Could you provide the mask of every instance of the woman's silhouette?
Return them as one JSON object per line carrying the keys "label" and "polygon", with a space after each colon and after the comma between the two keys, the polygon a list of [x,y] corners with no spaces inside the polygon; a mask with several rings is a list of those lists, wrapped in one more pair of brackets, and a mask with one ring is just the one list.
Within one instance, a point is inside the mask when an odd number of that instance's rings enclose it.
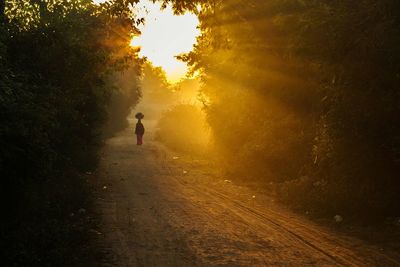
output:
{"label": "woman's silhouette", "polygon": [[145,116],[141,113],[137,113],[135,117],[139,120],[138,121],[136,124],[135,131],[135,133],[137,137],[137,145],[142,145],[143,143],[143,137],[145,130],[143,125],[141,121],[144,117]]}

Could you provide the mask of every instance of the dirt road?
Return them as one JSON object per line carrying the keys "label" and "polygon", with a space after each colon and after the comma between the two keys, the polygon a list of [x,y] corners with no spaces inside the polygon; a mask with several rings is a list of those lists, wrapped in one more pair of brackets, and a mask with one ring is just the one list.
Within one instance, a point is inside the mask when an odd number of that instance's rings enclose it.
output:
{"label": "dirt road", "polygon": [[207,161],[174,154],[169,152],[156,142],[152,141],[149,133],[145,137],[145,146],[136,147],[131,128],[108,141],[104,149],[100,167],[97,174],[100,188],[97,199],[97,208],[102,217],[103,223],[102,229],[104,249],[109,256],[108,261],[104,266],[400,266],[400,261],[396,255],[386,255],[379,248],[368,245],[359,240],[334,233],[292,213],[247,188],[234,185],[225,177],[219,177]]}

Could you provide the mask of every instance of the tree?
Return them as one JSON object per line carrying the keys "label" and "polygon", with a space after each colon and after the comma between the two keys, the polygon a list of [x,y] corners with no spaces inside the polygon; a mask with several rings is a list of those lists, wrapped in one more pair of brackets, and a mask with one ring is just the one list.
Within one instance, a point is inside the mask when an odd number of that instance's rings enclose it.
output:
{"label": "tree", "polygon": [[[292,194],[290,198],[305,203],[323,203],[324,210],[379,210],[385,213],[397,212],[398,191],[399,151],[399,113],[400,101],[398,92],[399,80],[400,16],[398,2],[390,0],[377,2],[368,0],[356,2],[346,0],[334,1],[296,1],[228,1],[194,1],[194,5],[200,4],[202,8],[199,14],[202,33],[193,52],[180,58],[190,64],[193,72],[200,72],[203,83],[203,91],[208,119],[220,150],[229,166],[239,166],[245,177],[252,176],[259,180],[284,182],[281,187],[307,176],[310,190],[297,198]],[[188,5],[188,1],[163,1],[174,3],[178,13]],[[311,186],[314,184],[327,184],[324,188]]]}
{"label": "tree", "polygon": [[[98,147],[101,143],[101,130],[106,121],[110,106],[110,98],[117,90],[111,77],[130,66],[138,64],[136,52],[129,47],[130,37],[136,30],[133,19],[128,16],[130,10],[114,12],[112,4],[97,6],[87,0],[69,1],[58,1],[8,1],[6,10],[7,20],[6,29],[0,38],[0,84],[2,88],[0,95],[1,124],[0,129],[1,154],[0,161],[2,181],[5,192],[4,197],[12,196],[18,199],[27,186],[55,177],[54,173],[66,169],[75,169],[84,170],[91,167],[96,160]],[[140,93],[136,86],[130,104],[135,104]],[[34,13],[40,9],[40,15]],[[130,110],[129,105],[124,108]]]}

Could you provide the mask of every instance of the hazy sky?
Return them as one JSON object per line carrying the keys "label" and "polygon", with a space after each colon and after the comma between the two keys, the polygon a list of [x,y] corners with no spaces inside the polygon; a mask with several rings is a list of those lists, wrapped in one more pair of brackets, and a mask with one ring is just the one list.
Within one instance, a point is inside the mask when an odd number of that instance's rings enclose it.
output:
{"label": "hazy sky", "polygon": [[[151,61],[153,65],[162,67],[166,72],[168,81],[173,83],[178,81],[186,75],[187,67],[185,63],[179,61],[174,57],[180,54],[190,52],[196,42],[196,37],[201,33],[197,28],[199,22],[197,16],[190,13],[178,16],[174,15],[170,5],[165,9],[161,10],[161,5],[158,3],[153,3],[148,0],[141,0],[137,6],[137,12],[140,17],[145,17],[145,25],[140,25],[139,28],[143,35],[134,38],[131,42],[132,46],[140,46],[142,51],[138,54],[142,57],[146,57]],[[105,0],[95,0],[96,4]]]}

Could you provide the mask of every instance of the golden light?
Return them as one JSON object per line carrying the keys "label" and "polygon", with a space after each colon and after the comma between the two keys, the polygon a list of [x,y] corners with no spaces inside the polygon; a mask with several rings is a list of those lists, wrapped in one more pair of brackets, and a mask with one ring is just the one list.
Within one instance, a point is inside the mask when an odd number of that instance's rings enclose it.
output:
{"label": "golden light", "polygon": [[96,4],[100,4],[105,2],[108,0],[94,0],[92,1]]}
{"label": "golden light", "polygon": [[197,16],[191,13],[187,13],[178,16],[173,13],[171,5],[161,11],[161,5],[158,3],[153,3],[148,0],[142,0],[137,6],[138,17],[145,17],[145,24],[139,26],[142,35],[132,38],[131,45],[135,47],[141,47],[139,55],[146,58],[155,66],[162,67],[166,73],[168,82],[175,83],[184,78],[187,72],[188,68],[186,64],[176,59],[175,56],[184,53],[190,52],[196,42],[196,38],[201,32],[196,28],[199,24]]}

